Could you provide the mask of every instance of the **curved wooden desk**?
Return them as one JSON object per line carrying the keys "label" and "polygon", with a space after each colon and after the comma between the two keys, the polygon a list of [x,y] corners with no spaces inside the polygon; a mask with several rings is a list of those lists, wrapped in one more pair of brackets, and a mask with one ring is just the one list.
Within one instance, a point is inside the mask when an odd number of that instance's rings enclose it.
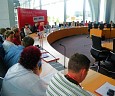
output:
{"label": "curved wooden desk", "polygon": [[[87,28],[85,27],[77,27],[75,28],[64,29],[62,30],[56,31],[52,33],[49,34],[47,38],[44,38],[43,43],[44,41],[44,46],[43,48],[47,50],[51,53],[56,57],[59,57],[60,58],[59,61],[61,64],[65,64],[63,62],[64,58],[62,57],[64,57],[61,53],[57,52],[54,48],[52,48],[50,44],[56,41],[57,40],[58,40],[65,37],[79,34],[87,34],[88,32],[87,33]],[[97,96],[101,96],[99,94],[95,93],[95,90],[100,87],[100,86],[106,82],[110,82],[109,83],[114,85],[115,87],[115,80],[103,75],[92,70],[89,70],[88,74],[84,81],[83,81],[81,85],[85,88],[83,89],[85,89],[93,93]],[[50,74],[54,72],[55,73],[57,72],[54,67],[53,69],[52,66],[49,65],[51,64],[43,64],[42,76],[48,76],[46,75]],[[34,34],[29,35],[34,38],[38,36],[34,33]],[[68,64],[67,65],[69,58],[66,58],[66,68]],[[64,70],[64,74],[65,73],[68,71]],[[37,38],[36,40],[38,40]],[[38,44],[38,41],[37,42]]]}
{"label": "curved wooden desk", "polygon": [[88,34],[88,28],[86,27],[76,27],[72,28],[69,28],[56,31],[48,35],[47,39],[49,43],[50,44],[56,41],[57,40],[62,39],[62,38],[74,35],[84,34]]}

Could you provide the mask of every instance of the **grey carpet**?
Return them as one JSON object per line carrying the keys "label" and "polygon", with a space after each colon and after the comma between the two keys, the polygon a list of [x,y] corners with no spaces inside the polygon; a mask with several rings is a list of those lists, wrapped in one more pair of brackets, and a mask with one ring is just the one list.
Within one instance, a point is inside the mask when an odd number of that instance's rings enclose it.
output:
{"label": "grey carpet", "polygon": [[[92,43],[92,42],[90,38],[91,37],[87,38],[87,35],[77,35],[75,36],[67,37],[59,40],[51,44],[53,48],[57,50],[59,52],[64,55],[64,47],[60,46],[60,44],[63,44],[65,46],[66,50],[66,55],[65,56],[69,58],[70,58],[72,54],[77,53],[75,52],[80,53],[86,55],[90,60],[91,61],[91,65],[94,64],[95,60],[91,55],[90,52],[91,47]],[[115,79],[115,74],[108,73],[107,71],[101,68],[99,69],[101,70],[97,71],[107,76],[111,77]],[[92,67],[94,68],[90,68],[93,69],[95,72],[97,69],[97,67]]]}
{"label": "grey carpet", "polygon": [[70,58],[71,55],[77,52],[78,53],[80,53],[86,55],[90,60],[92,65],[95,61],[94,58],[92,58],[90,54],[90,50],[92,43],[90,38],[87,38],[87,35],[75,35],[77,36],[68,37],[61,39],[51,44],[53,48],[57,50],[59,52],[64,55],[64,48],[61,46],[59,45],[62,44],[66,47],[66,57]]}

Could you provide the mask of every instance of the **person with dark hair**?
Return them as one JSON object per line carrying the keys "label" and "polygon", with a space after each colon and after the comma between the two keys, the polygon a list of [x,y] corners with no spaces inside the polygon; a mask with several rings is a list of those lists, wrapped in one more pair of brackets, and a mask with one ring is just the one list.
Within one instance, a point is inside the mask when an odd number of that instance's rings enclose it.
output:
{"label": "person with dark hair", "polygon": [[68,66],[68,71],[66,75],[65,73],[65,75],[60,72],[55,75],[54,76],[51,80],[49,84],[46,92],[47,96],[59,96],[57,95],[64,96],[92,96],[91,93],[88,92],[82,88],[80,84],[85,78],[88,72],[90,64],[90,61],[85,55],[76,53],[77,54],[72,55],[69,61]]}
{"label": "person with dark hair", "polygon": [[6,30],[4,35],[5,37],[5,42],[4,40],[3,45],[5,51],[6,53],[8,49],[12,46],[17,46],[13,43],[14,33],[12,30]]}
{"label": "person with dark hair", "polygon": [[13,42],[15,45],[21,45],[21,40],[20,33],[18,28],[13,28],[12,30],[14,31],[14,35]]}
{"label": "person with dark hair", "polygon": [[4,34],[6,30],[5,28],[1,28],[0,31],[0,42],[3,43],[4,41]]}
{"label": "person with dark hair", "polygon": [[38,30],[39,26],[38,22],[36,22],[32,28],[32,33],[39,32],[39,28]]}
{"label": "person with dark hair", "polygon": [[7,27],[6,30],[11,30],[11,28]]}
{"label": "person with dark hair", "polygon": [[41,53],[39,49],[37,47],[33,46],[28,46],[30,47],[27,47],[22,51],[19,61],[20,62],[16,64],[11,67],[6,74],[4,79],[3,82],[1,91],[1,95],[4,96],[45,96],[46,94],[46,90],[47,84],[43,81],[41,80],[39,76],[41,72],[41,65],[38,65],[39,62],[41,57]]}
{"label": "person with dark hair", "polygon": [[32,33],[29,27],[29,24],[25,24],[24,30],[25,36],[27,36],[31,33]]}
{"label": "person with dark hair", "polygon": [[26,37],[24,37],[22,41],[22,45],[17,46],[13,46],[9,48],[7,52],[5,53],[4,62],[6,64],[7,68],[9,68],[18,62],[18,61],[20,57],[21,53],[25,47],[32,46],[34,43],[34,39],[28,36]]}

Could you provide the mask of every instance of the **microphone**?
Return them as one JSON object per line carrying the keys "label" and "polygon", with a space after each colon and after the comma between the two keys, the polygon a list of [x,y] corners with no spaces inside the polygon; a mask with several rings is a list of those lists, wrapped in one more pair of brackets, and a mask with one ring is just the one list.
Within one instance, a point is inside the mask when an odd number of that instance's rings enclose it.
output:
{"label": "microphone", "polygon": [[58,45],[65,47],[65,45],[61,44]]}
{"label": "microphone", "polygon": [[66,49],[65,45],[64,45],[60,43],[59,45],[63,47],[64,49],[64,68],[67,68],[65,67],[66,59]]}

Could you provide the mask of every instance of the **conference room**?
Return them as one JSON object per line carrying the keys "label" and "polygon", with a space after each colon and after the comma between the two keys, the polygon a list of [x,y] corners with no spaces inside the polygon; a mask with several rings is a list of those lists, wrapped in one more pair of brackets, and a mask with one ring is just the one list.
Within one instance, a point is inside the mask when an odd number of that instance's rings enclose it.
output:
{"label": "conference room", "polygon": [[[0,5],[4,7],[2,8],[1,9],[1,13],[5,13],[6,14],[1,14],[1,21],[0,28],[6,28],[8,27],[12,29],[13,26],[17,27],[21,32],[21,28],[23,28],[25,24],[28,24],[28,28],[32,31],[31,27],[32,28],[37,21],[38,23],[37,28],[36,32],[32,32],[32,33],[27,36],[29,36],[34,39],[34,45],[32,46],[36,46],[41,51],[41,55],[42,69],[41,68],[40,73],[39,77],[46,83],[47,87],[55,74],[56,74],[60,72],[65,75],[69,72],[68,68],[68,64],[70,59],[73,54],[77,53],[85,55],[90,61],[90,65],[88,73],[85,79],[80,84],[83,88],[83,90],[86,90],[93,95],[93,94],[97,96],[107,96],[109,88],[115,91],[115,57],[114,45],[115,41],[115,34],[114,29],[115,31],[114,9],[115,9],[114,5],[115,1],[113,0],[57,0],[5,0],[0,2]],[[1,81],[4,81],[5,75],[3,66],[1,66]],[[101,86],[106,87],[106,83],[110,87],[105,91],[100,91]],[[7,5],[8,3],[8,8],[3,6],[3,5]],[[42,27],[39,27],[40,25],[42,21]],[[44,30],[39,30],[39,28],[41,28]],[[42,37],[41,35],[39,32],[42,32]]]}

